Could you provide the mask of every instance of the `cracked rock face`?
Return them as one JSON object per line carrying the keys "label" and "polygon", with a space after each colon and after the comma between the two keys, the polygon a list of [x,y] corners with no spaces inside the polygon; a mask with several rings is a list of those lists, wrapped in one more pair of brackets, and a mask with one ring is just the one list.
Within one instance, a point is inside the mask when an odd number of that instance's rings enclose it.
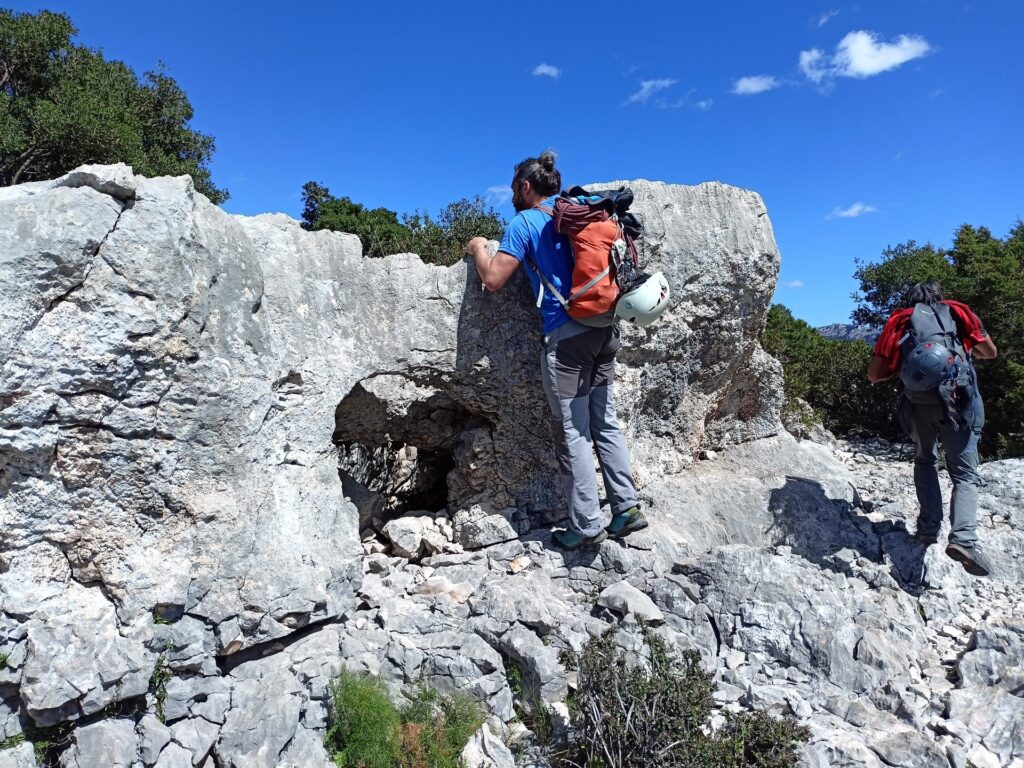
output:
{"label": "cracked rock face", "polygon": [[[980,587],[933,548],[923,555],[905,532],[914,515],[909,470],[886,445],[800,443],[779,430],[780,368],[757,343],[780,264],[769,221],[757,194],[717,184],[683,187],[631,181],[645,228],[646,262],[668,274],[675,298],[667,315],[650,329],[625,328],[616,394],[651,527],[624,540],[573,554],[552,548],[548,528],[563,515],[539,379],[538,323],[524,278],[494,296],[464,266],[430,267],[411,254],[365,260],[353,235],[306,232],[286,216],[229,216],[195,193],[188,178],[145,179],[113,166],[81,168],[62,179],[0,189],[0,649],[0,743],[32,727],[71,724],[58,749],[61,766],[329,766],[321,738],[330,718],[329,684],[342,668],[381,675],[395,691],[418,680],[475,695],[492,717],[469,751],[480,765],[508,763],[498,736],[525,702],[543,706],[563,728],[570,676],[559,658],[614,625],[626,650],[637,648],[639,621],[651,622],[672,648],[697,648],[719,684],[718,713],[751,706],[793,715],[812,727],[808,765],[923,765],[940,753],[955,764],[1024,760],[1020,741],[1021,611],[1014,589],[1024,575],[1022,462],[986,464],[980,516],[999,576]],[[35,764],[24,746],[0,752],[0,766]]]}
{"label": "cracked rock face", "polygon": [[[257,685],[228,660],[353,611],[362,577],[361,533],[380,533],[390,516],[425,506],[436,521],[418,532],[394,523],[392,543],[424,555],[493,547],[562,514],[539,380],[537,321],[523,279],[499,295],[484,294],[465,266],[433,268],[411,254],[365,260],[353,235],[307,232],[285,216],[232,217],[196,194],[188,177],[144,179],[123,166],[81,168],[58,180],[0,189],[0,639],[7,663],[0,673],[0,739],[29,726],[83,720],[72,761],[93,749],[84,726],[112,705],[153,709],[158,692],[169,735],[151,726],[140,739],[148,761],[170,764],[215,753],[223,763],[252,754],[315,753],[302,736],[310,698],[301,684],[273,678],[274,687],[295,696],[264,713],[244,693]],[[780,259],[758,195],[718,184],[689,188],[637,181],[638,212],[649,217],[647,254],[675,282],[678,298],[668,317],[649,331],[632,330],[619,391],[642,474],[679,470],[700,446],[748,439],[778,431],[777,395],[764,396],[758,380],[780,374],[757,344]],[[506,717],[512,710],[500,654],[476,635],[441,632],[401,663],[439,680],[459,676]],[[422,586],[425,597],[466,603],[475,589],[469,568]],[[404,632],[417,617],[384,599],[381,611]],[[308,717],[313,730],[325,722],[321,711]]]}

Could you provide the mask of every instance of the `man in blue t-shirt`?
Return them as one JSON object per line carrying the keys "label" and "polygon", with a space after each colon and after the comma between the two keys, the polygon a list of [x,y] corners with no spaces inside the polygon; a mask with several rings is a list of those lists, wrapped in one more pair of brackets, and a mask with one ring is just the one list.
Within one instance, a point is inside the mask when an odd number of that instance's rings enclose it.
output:
{"label": "man in blue t-shirt", "polygon": [[[543,322],[544,352],[542,363],[543,386],[551,409],[557,461],[564,480],[569,509],[569,529],[554,532],[553,541],[571,550],[588,543],[599,543],[609,535],[617,538],[646,527],[632,474],[629,451],[615,414],[613,391],[615,354],[620,347],[618,326],[590,327],[570,318],[565,307],[540,276],[563,297],[571,294],[573,259],[569,238],[556,232],[551,212],[562,184],[553,153],[547,152],[518,164],[512,183],[513,203],[517,213],[505,231],[497,253],[492,258],[486,251],[486,238],[474,237],[466,247],[487,290],[498,291],[524,262]],[[613,515],[610,525],[603,527],[592,450],[596,449]]]}

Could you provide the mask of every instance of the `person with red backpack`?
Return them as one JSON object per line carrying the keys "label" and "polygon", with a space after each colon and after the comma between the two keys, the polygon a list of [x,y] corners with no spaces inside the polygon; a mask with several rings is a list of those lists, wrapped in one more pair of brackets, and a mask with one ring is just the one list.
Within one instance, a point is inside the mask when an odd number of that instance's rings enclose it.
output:
{"label": "person with red backpack", "polygon": [[[574,247],[579,241],[559,231],[554,218],[567,202],[558,196],[562,180],[551,151],[517,164],[512,182],[513,204],[517,214],[507,227],[495,256],[488,255],[485,238],[476,237],[466,246],[485,288],[497,292],[525,262],[543,324],[542,381],[549,405],[557,460],[568,504],[569,529],[554,532],[554,543],[568,549],[601,542],[609,536],[620,537],[647,527],[632,474],[630,453],[616,416],[613,394],[615,357],[620,345],[616,303],[621,304],[618,317],[625,317],[627,297],[637,306],[627,318],[645,325],[663,312],[668,301],[668,288],[660,274],[647,280],[648,287],[620,296],[612,269],[590,269],[591,262],[576,258]],[[617,217],[607,213],[588,233],[606,249],[616,247],[607,237],[618,237]],[[603,528],[593,457],[596,450],[612,512],[611,524]],[[592,272],[581,278],[581,270]],[[586,281],[575,286],[574,279]],[[611,256],[604,254],[606,266]]]}
{"label": "person with red backpack", "polygon": [[960,562],[968,573],[985,576],[992,570],[980,547],[977,534],[978,456],[977,445],[985,418],[972,357],[987,359],[995,358],[998,350],[977,316],[966,304],[944,299],[941,285],[935,280],[914,285],[906,294],[903,307],[892,313],[876,343],[867,376],[873,384],[899,375],[904,388],[899,408],[900,424],[912,434],[916,447],[914,479],[920,509],[915,538],[924,547],[937,543],[942,520],[942,499],[937,470],[939,442],[945,454],[946,466],[953,484],[950,515],[951,528],[945,554]]}

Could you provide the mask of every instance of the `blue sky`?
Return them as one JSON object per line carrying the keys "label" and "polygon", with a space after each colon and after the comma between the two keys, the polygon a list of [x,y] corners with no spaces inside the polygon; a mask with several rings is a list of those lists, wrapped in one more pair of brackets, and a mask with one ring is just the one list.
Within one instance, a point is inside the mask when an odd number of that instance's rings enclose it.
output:
{"label": "blue sky", "polygon": [[1001,236],[1024,214],[1024,108],[1022,101],[1024,2],[904,2],[566,3],[518,4],[418,2],[334,3],[205,2],[150,0],[144,3],[6,2],[16,9],[65,11],[80,30],[78,40],[143,71],[163,60],[196,107],[194,126],[217,137],[214,179],[233,193],[225,208],[236,213],[300,212],[299,189],[310,178],[369,206],[436,210],[453,199],[507,187],[515,161],[549,147],[558,151],[565,183],[642,177],[687,184],[716,180],[757,190],[766,201],[784,260],[777,299],[814,325],[846,320],[852,308],[854,258],[875,259],[884,247],[910,239],[946,245],[961,222],[985,225]]}

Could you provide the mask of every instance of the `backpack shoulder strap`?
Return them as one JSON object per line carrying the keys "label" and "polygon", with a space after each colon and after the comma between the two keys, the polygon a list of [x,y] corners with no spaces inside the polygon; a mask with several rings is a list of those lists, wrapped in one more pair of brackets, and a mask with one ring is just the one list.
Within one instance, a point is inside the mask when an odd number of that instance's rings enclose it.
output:
{"label": "backpack shoulder strap", "polygon": [[[536,273],[541,283],[536,303],[536,307],[540,308],[542,303],[545,289],[548,290],[564,309],[568,311],[568,302],[554,286],[543,272],[541,271],[530,253],[527,253],[525,259],[530,268]],[[540,232],[533,224],[528,217],[524,217],[528,227],[532,229],[536,232],[538,243],[540,242]],[[553,210],[545,206],[535,206],[535,209],[541,211],[549,216],[553,216]]]}

